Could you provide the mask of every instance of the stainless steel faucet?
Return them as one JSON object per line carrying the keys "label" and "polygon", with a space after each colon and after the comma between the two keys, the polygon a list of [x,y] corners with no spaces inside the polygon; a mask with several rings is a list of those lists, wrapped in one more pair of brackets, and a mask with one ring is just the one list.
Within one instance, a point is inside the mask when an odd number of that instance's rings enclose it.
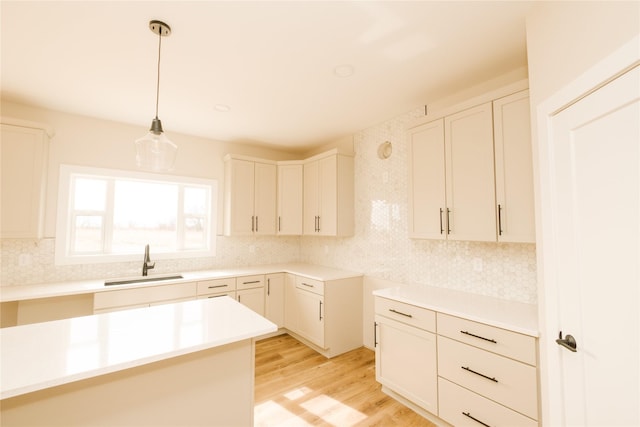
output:
{"label": "stainless steel faucet", "polygon": [[155,266],[155,262],[151,262],[149,252],[149,244],[145,245],[145,250],[144,259],[142,273],[143,277],[148,275],[148,271],[149,269],[153,269]]}

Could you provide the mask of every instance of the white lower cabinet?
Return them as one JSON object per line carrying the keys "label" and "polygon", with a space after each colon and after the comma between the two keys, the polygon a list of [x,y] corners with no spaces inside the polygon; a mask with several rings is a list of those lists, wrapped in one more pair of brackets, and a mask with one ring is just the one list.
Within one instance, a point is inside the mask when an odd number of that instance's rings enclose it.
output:
{"label": "white lower cabinet", "polygon": [[184,283],[147,287],[99,292],[94,295],[94,314],[133,308],[147,307],[154,305],[181,302],[195,299],[197,286],[196,282]]}
{"label": "white lower cabinet", "polygon": [[395,391],[414,403],[434,414],[438,414],[437,398],[436,335],[431,332],[399,322],[377,314],[376,318],[376,335],[378,342],[376,349],[376,379],[384,386]]}
{"label": "white lower cabinet", "polygon": [[325,325],[323,312],[324,296],[304,289],[297,288],[298,320],[297,330],[299,334],[306,338],[319,347],[325,348],[325,333],[324,329]]}
{"label": "white lower cabinet", "polygon": [[435,416],[455,426],[537,426],[539,417],[538,400],[537,341],[534,337],[386,298],[375,296],[375,324],[376,378],[391,395],[417,407],[426,416]]}
{"label": "white lower cabinet", "polygon": [[303,276],[288,274],[285,277],[285,328],[293,335],[312,347],[320,353],[329,358],[362,346],[362,276],[323,281]]}
{"label": "white lower cabinet", "polygon": [[285,273],[265,274],[266,283],[265,298],[265,317],[272,322],[276,324],[278,328],[284,327],[285,305]]}
{"label": "white lower cabinet", "polygon": [[236,297],[237,301],[251,309],[262,316],[265,316],[265,300],[264,285],[265,279],[264,275],[253,275],[249,276],[236,277]]}

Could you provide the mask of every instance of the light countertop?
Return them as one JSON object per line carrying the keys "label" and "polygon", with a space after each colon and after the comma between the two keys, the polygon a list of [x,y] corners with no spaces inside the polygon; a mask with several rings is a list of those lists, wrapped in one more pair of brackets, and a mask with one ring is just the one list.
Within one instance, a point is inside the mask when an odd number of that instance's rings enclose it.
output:
{"label": "light countertop", "polygon": [[374,295],[417,306],[439,312],[479,322],[531,336],[538,337],[537,305],[521,303],[449,289],[433,287],[402,286],[374,291]]}
{"label": "light countertop", "polygon": [[1,399],[7,398],[59,385],[126,369],[263,335],[277,330],[277,326],[229,297],[220,297],[128,310],[0,329],[0,375]]}
{"label": "light countertop", "polygon": [[[111,286],[104,286],[105,279],[96,279],[80,281],[38,284],[32,285],[13,285],[0,287],[0,302],[4,302],[72,295],[110,291],[118,289],[127,289],[207,280],[258,274],[285,273],[295,274],[322,281],[328,281],[361,276],[361,273],[310,264],[294,263],[284,264],[263,265],[248,267],[242,267],[227,269],[158,274],[158,277],[180,274],[184,277],[180,279]],[[122,278],[110,278],[107,280],[117,280]],[[155,276],[151,274],[149,278]]]}

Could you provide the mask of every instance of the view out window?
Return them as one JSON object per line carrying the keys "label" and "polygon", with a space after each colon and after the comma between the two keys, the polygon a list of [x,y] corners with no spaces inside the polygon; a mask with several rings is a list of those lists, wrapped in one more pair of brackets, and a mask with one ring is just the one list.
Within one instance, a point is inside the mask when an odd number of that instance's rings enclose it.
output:
{"label": "view out window", "polygon": [[140,258],[146,244],[150,245],[154,258],[179,258],[215,255],[217,181],[134,172],[130,172],[62,165],[61,169],[56,244],[56,264],[66,264],[136,260]]}

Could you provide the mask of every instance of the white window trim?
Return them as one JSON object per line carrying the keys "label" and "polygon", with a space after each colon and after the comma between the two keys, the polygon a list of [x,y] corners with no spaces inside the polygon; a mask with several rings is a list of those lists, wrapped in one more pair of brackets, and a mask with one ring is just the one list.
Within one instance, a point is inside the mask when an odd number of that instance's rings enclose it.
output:
{"label": "white window trim", "polygon": [[68,255],[68,248],[71,229],[69,215],[71,199],[70,188],[71,175],[76,174],[81,174],[110,177],[119,177],[129,179],[149,180],[185,184],[205,185],[211,187],[210,200],[210,226],[208,232],[209,250],[186,250],[178,252],[164,253],[154,253],[151,247],[151,255],[152,261],[166,259],[184,259],[189,258],[212,257],[216,255],[216,247],[218,184],[218,180],[171,175],[165,175],[143,172],[100,168],[72,165],[60,165],[57,210],[55,247],[55,265],[67,265],[90,264],[137,261],[143,262],[144,247],[140,248],[140,254],[102,254]]}

